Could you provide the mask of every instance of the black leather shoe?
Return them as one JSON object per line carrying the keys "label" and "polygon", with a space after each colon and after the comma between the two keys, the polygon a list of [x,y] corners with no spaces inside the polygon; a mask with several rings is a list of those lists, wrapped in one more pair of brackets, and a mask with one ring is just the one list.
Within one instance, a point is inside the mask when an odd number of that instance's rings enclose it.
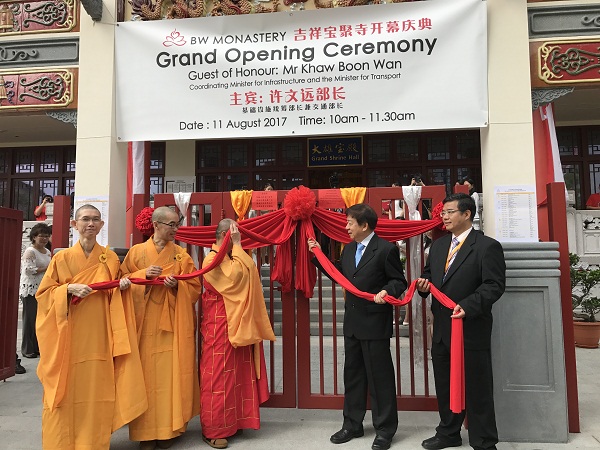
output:
{"label": "black leather shoe", "polygon": [[372,445],[372,450],[386,450],[390,448],[392,439],[388,439],[382,436],[378,435],[376,435]]}
{"label": "black leather shoe", "polygon": [[330,441],[335,444],[340,444],[348,442],[354,438],[362,437],[364,435],[364,431],[361,427],[361,429],[354,431],[355,430],[342,429],[335,433],[330,437]]}
{"label": "black leather shoe", "polygon": [[462,444],[462,439],[454,440],[447,440],[442,438],[435,436],[425,440],[421,444],[423,448],[430,450],[438,450],[450,447],[460,447]]}
{"label": "black leather shoe", "polygon": [[15,374],[24,374],[26,373],[26,369],[19,363],[21,362],[17,362],[15,368]]}

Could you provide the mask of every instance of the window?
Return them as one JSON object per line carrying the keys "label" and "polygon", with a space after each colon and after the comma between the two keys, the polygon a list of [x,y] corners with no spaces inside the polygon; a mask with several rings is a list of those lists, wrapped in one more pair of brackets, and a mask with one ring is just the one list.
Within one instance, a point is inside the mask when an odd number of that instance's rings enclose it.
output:
{"label": "window", "polygon": [[380,170],[368,170],[367,175],[368,180],[367,185],[370,187],[388,187],[392,185],[392,183],[396,182],[394,178],[394,169],[382,169]]}
{"label": "window", "polygon": [[582,126],[580,127],[559,127],[556,131],[562,168],[567,189],[575,192],[575,208],[584,210],[587,199],[591,193],[598,192],[598,185],[600,181],[600,126]]}
{"label": "window", "polygon": [[223,190],[220,185],[220,175],[200,175],[198,178],[199,181],[197,190],[200,192],[218,192]]}
{"label": "window", "polygon": [[150,159],[150,171],[164,170],[165,150],[166,146],[164,142],[154,142],[151,144]]}
{"label": "window", "polygon": [[74,188],[75,158],[75,146],[56,146],[54,147],[17,148],[6,148],[0,149],[0,206],[23,210],[24,220],[34,220],[33,210],[40,204],[43,195],[70,195]]}
{"label": "window", "polygon": [[218,168],[221,166],[220,162],[221,158],[220,147],[216,144],[202,144],[198,149],[198,157],[197,159],[198,163],[197,168]]}
{"label": "window", "polygon": [[297,173],[282,173],[281,180],[281,189],[288,190],[305,184],[304,178],[301,174]]}
{"label": "window", "polygon": [[571,129],[558,129],[556,130],[560,156],[574,156],[579,155],[580,141],[580,135],[578,129],[569,128]]}
{"label": "window", "polygon": [[228,167],[248,167],[248,150],[246,144],[228,144],[227,147],[227,157]]}
{"label": "window", "polygon": [[8,174],[10,173],[9,150],[5,149],[0,149],[0,174]]}
{"label": "window", "polygon": [[[578,209],[585,208],[585,203],[582,199],[581,180],[581,176],[580,174],[581,170],[579,165],[575,164],[562,164],[562,168],[566,184],[567,190],[571,190],[575,191],[576,205]],[[587,201],[587,196],[585,198]]]}
{"label": "window", "polygon": [[225,190],[229,191],[240,190],[248,190],[248,173],[240,173],[238,174],[232,174],[227,176],[226,181],[226,185]]}
{"label": "window", "polygon": [[[303,184],[307,177],[306,147],[307,143],[306,138],[270,138],[270,139],[203,141],[196,141],[197,181],[197,189],[201,192],[214,192],[244,189],[249,190],[262,190],[267,182],[272,184],[275,190],[288,189]],[[285,166],[285,174],[276,170]]]}
{"label": "window", "polygon": [[368,162],[383,162],[390,161],[390,150],[389,139],[378,139],[376,140],[369,140],[367,144],[367,156]]}
{"label": "window", "polygon": [[397,139],[397,156],[399,161],[415,161],[419,159],[419,141],[418,137],[401,137]]}
{"label": "window", "polygon": [[154,195],[159,194],[164,192],[165,159],[166,147],[166,142],[151,142],[150,159],[150,172],[149,189],[150,199],[154,200]]}
{"label": "window", "polygon": [[600,129],[594,129],[596,128],[588,130],[588,155],[593,156],[600,155]]}
{"label": "window", "polygon": [[479,136],[475,134],[471,133],[457,133],[455,136],[456,145],[456,149],[457,159],[475,159],[480,158],[480,143]]}
{"label": "window", "polygon": [[282,165],[289,165],[293,166],[306,164],[306,157],[304,149],[305,149],[301,142],[295,141],[290,142],[283,142],[282,147],[281,153],[282,153],[281,159]]}
{"label": "window", "polygon": [[271,143],[257,143],[255,147],[255,167],[270,166],[276,166],[276,148],[275,144]]}
{"label": "window", "polygon": [[433,133],[427,136],[427,160],[446,160],[450,159],[450,153],[449,138],[446,136],[440,136]]}
{"label": "window", "polygon": [[384,136],[372,135],[364,135],[365,148],[375,149],[383,143],[389,143],[389,152],[382,152],[380,157],[372,149],[366,166],[366,187],[390,186],[393,182],[408,186],[415,174],[421,174],[424,184],[445,184],[449,193],[456,182],[466,177],[472,178],[477,186],[481,189],[481,165],[480,138],[478,130],[458,130],[453,132],[434,132],[389,134]]}
{"label": "window", "polygon": [[216,192],[240,189],[262,190],[268,181],[277,190],[288,190],[301,184],[314,189],[330,189],[333,179],[337,187],[365,186],[372,187],[391,186],[392,182],[408,185],[415,174],[420,173],[426,184],[445,184],[449,192],[456,181],[465,177],[473,178],[476,185],[481,189],[480,144],[479,130],[458,130],[439,132],[367,134],[363,136],[364,165],[355,167],[307,167],[308,139],[294,137],[240,140],[196,141],[196,162],[197,187],[200,192]]}

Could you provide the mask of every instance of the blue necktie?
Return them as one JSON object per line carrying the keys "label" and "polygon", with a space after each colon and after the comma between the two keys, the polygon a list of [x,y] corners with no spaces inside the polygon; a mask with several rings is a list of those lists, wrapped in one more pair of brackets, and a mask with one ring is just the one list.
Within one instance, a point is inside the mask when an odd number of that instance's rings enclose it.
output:
{"label": "blue necktie", "polygon": [[355,266],[357,267],[359,264],[360,260],[362,256],[363,250],[365,247],[362,243],[358,243],[357,246],[355,257]]}

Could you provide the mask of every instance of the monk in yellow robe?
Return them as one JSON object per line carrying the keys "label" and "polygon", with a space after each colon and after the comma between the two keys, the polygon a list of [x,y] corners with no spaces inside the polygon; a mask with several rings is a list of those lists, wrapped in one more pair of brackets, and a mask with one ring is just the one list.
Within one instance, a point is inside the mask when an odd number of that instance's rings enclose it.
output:
{"label": "monk in yellow robe", "polygon": [[[119,289],[93,291],[89,284],[114,280],[119,276],[119,260],[115,253],[97,244],[96,237],[103,225],[99,211],[94,206],[85,205],[78,209],[71,224],[79,233],[80,239],[73,247],[59,252],[52,259],[37,292],[38,309],[36,323],[40,354],[37,373],[44,389],[42,419],[42,445],[45,450],[109,449],[111,433],[141,414],[148,407],[143,386],[141,364],[137,347],[133,305],[122,300]],[[128,279],[120,279],[120,289],[126,289],[130,284]],[[77,304],[71,302],[75,296],[82,300]]]}
{"label": "monk in yellow robe", "polygon": [[199,413],[199,390],[195,340],[195,313],[194,306],[200,295],[200,283],[198,277],[184,281],[175,279],[173,275],[187,274],[196,271],[192,258],[182,248],[173,242],[180,220],[178,213],[167,207],[158,207],[152,215],[154,235],[144,243],[133,246],[129,251],[122,265],[123,273],[133,278],[153,279],[159,276],[165,276],[163,285],[144,286],[134,285],[123,294],[133,296],[140,352],[148,401],[148,411],[129,424],[129,436],[132,441],[141,441],[140,449],[150,450],[156,447],[167,448],[171,446],[173,439],[185,432],[189,420]]}
{"label": "monk in yellow robe", "polygon": [[202,299],[202,319],[201,323],[202,353],[200,362],[201,408],[200,416],[204,441],[213,448],[226,448],[228,444],[227,438],[244,428],[260,429],[260,418],[259,405],[269,399],[266,367],[262,345],[263,340],[276,340],[267,313],[261,280],[257,268],[252,259],[242,248],[237,224],[232,219],[222,219],[217,228],[217,242],[204,260],[203,266],[210,264],[220,248],[227,231],[231,231],[230,257],[226,257],[220,265],[204,275],[204,293]]}

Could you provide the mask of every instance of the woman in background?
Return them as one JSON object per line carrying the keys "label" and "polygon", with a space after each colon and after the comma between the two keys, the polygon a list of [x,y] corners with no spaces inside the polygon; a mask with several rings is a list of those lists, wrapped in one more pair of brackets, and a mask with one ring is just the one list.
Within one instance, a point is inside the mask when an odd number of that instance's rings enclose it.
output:
{"label": "woman in background", "polygon": [[42,202],[42,203],[35,208],[34,211],[35,220],[38,221],[45,221],[47,218],[46,209],[46,205],[49,203],[53,203],[53,197],[50,195],[44,195]]}
{"label": "woman in background", "polygon": [[36,334],[37,301],[35,297],[38,287],[49,264],[51,259],[51,253],[46,247],[51,235],[50,227],[44,223],[37,223],[31,230],[30,234],[31,246],[26,249],[21,260],[21,270],[19,294],[23,302],[22,323],[22,342],[21,349],[23,357],[32,358],[39,356],[39,349]]}

